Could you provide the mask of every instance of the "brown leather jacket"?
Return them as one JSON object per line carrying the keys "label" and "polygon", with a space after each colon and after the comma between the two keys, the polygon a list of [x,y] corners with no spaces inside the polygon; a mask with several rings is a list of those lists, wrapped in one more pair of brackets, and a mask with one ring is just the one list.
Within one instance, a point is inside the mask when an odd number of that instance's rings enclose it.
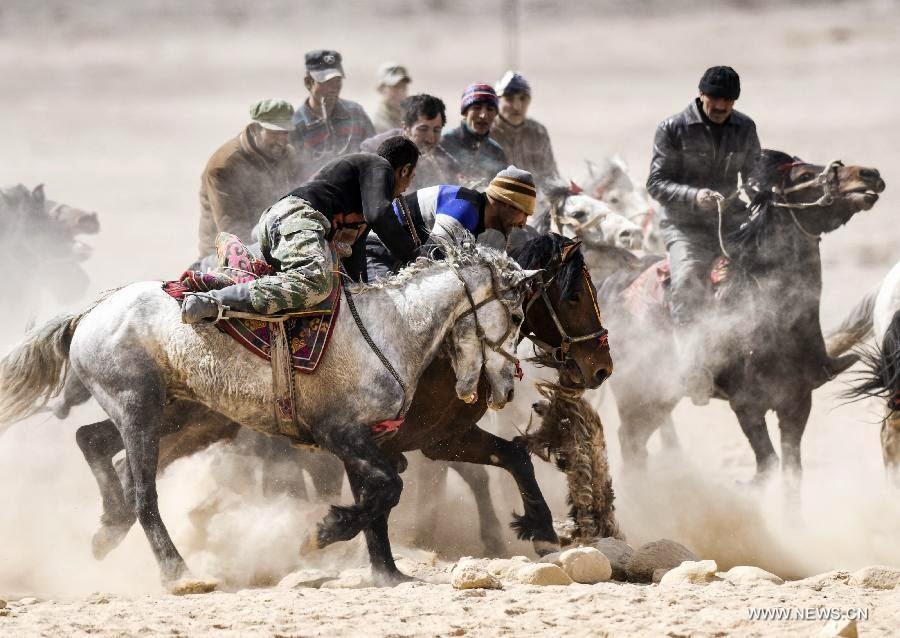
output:
{"label": "brown leather jacket", "polygon": [[251,124],[236,137],[226,143],[212,155],[202,175],[200,193],[201,213],[199,227],[199,258],[215,253],[215,238],[219,232],[230,232],[249,244],[251,232],[263,212],[276,201],[299,185],[301,176],[300,158],[291,145],[282,158],[276,159],[267,156],[254,145],[252,133],[255,124]]}

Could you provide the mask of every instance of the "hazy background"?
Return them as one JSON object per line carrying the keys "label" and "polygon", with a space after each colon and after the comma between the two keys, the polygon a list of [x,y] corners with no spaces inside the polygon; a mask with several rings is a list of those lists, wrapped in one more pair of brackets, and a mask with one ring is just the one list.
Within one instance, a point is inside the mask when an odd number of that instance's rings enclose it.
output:
{"label": "hazy background", "polygon": [[[303,52],[317,47],[341,50],[347,75],[342,96],[375,107],[375,69],[389,59],[406,65],[414,79],[410,91],[438,94],[448,105],[448,127],[458,124],[458,95],[473,81],[495,82],[507,68],[509,3],[501,1],[359,2],[32,2],[8,0],[0,8],[0,141],[0,184],[46,184],[48,197],[99,212],[102,234],[86,239],[96,250],[87,265],[93,293],[132,280],[174,278],[195,258],[199,178],[210,153],[246,125],[248,105],[262,98],[285,98],[297,105],[303,98]],[[878,205],[822,241],[825,266],[823,322],[834,326],[897,260],[900,145],[896,60],[900,59],[900,5],[895,2],[559,2],[521,1],[517,66],[534,88],[531,115],[548,127],[562,174],[577,177],[585,160],[618,153],[628,161],[638,182],[645,180],[655,125],[690,102],[705,67],[728,63],[742,74],[742,96],[736,107],[755,118],[763,144],[821,163],[834,159],[877,167],[889,186]],[[759,495],[735,484],[753,473],[753,456],[730,411],[722,403],[701,411],[680,405],[675,420],[687,452],[671,469],[657,463],[651,476],[636,487],[622,480],[613,404],[608,398],[603,407],[623,529],[633,543],[670,536],[723,563],[750,561],[795,573],[876,563],[899,564],[900,500],[883,487],[876,403],[838,406],[839,381],[817,392],[803,450],[807,470],[803,513],[808,525],[783,520],[777,488]],[[102,416],[89,404],[63,424],[42,417],[14,428],[0,439],[0,594],[32,591],[155,590],[156,568],[143,535],[138,529],[102,564],[90,559],[89,540],[100,511],[95,484],[74,443],[74,429]],[[250,466],[233,457],[211,456],[173,469],[160,488],[164,515],[191,564],[249,583],[261,560],[277,568],[293,559],[293,543],[317,513],[258,498]],[[462,550],[478,551],[470,498],[459,491],[438,541]],[[232,513],[211,521],[220,541],[204,544],[185,513],[210,495],[222,497]],[[10,327],[0,337],[3,346],[18,339],[26,319],[9,285],[2,301]],[[557,516],[564,514],[562,481],[546,468],[541,478]],[[245,468],[231,491],[216,487],[215,476],[231,466]],[[44,318],[60,309],[45,304],[36,316]],[[511,503],[497,509],[506,522]],[[403,535],[403,515],[392,529]]]}

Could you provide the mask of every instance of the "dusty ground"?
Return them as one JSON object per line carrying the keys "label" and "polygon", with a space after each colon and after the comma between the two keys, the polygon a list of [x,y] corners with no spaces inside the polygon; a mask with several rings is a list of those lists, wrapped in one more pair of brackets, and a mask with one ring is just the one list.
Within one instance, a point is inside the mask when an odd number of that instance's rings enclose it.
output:
{"label": "dusty ground", "polygon": [[[172,277],[194,258],[199,175],[210,152],[244,125],[248,104],[265,96],[301,100],[301,52],[321,45],[343,50],[348,75],[344,95],[373,106],[374,70],[383,59],[406,61],[415,80],[412,89],[444,96],[454,126],[456,97],[470,81],[493,81],[503,73],[499,9],[468,2],[473,19],[456,14],[429,15],[399,4],[377,19],[366,3],[255,3],[253,12],[225,4],[210,18],[204,5],[163,4],[154,9],[93,1],[76,10],[61,3],[12,3],[0,10],[0,66],[6,111],[0,122],[0,172],[4,183],[46,184],[50,197],[99,211],[103,228],[88,268],[96,292],[131,280]],[[74,428],[100,416],[89,404],[63,424],[37,417],[0,438],[0,599],[38,598],[36,605],[15,604],[0,619],[2,635],[213,635],[485,635],[489,634],[642,635],[813,635],[824,623],[747,621],[747,606],[870,608],[860,635],[889,635],[900,610],[897,594],[839,586],[821,591],[790,585],[741,589],[719,583],[668,594],[652,586],[607,584],[543,589],[520,587],[470,598],[439,584],[345,591],[241,589],[271,583],[301,565],[294,545],[324,507],[262,497],[250,460],[215,453],[173,467],[160,484],[163,515],[194,571],[219,578],[227,592],[179,599],[162,594],[153,558],[139,529],[101,564],[90,558],[89,541],[100,510],[96,487],[73,442]],[[889,1],[768,9],[631,15],[558,8],[524,15],[520,66],[534,86],[533,114],[549,128],[562,171],[576,176],[583,160],[620,152],[644,180],[655,122],[685,106],[704,67],[725,62],[740,70],[745,91],[737,107],[756,118],[764,144],[821,162],[836,158],[880,168],[889,186],[881,203],[823,241],[825,264],[824,322],[833,326],[897,259],[900,158],[895,60],[900,59],[900,7]],[[876,404],[839,405],[837,382],[817,392],[803,450],[806,467],[802,508],[786,511],[777,484],[756,493],[738,484],[752,474],[753,457],[731,413],[721,404],[701,411],[682,404],[675,418],[686,452],[678,460],[655,460],[650,476],[631,483],[623,477],[612,401],[603,403],[621,525],[633,545],[663,537],[675,538],[721,567],[752,563],[789,578],[874,564],[899,565],[900,500],[883,485]],[[451,478],[452,499],[432,541],[446,559],[480,552],[470,499]],[[358,542],[315,559],[349,569],[366,564]],[[406,500],[392,521],[398,548],[412,537],[414,507]],[[540,477],[556,514],[565,513],[563,483],[550,467]],[[27,318],[7,296],[7,329],[0,341],[13,342]],[[503,521],[512,507],[504,476],[492,479]],[[216,498],[213,514],[198,522],[187,515]],[[529,546],[510,539],[509,554],[527,554]],[[42,319],[58,310],[47,303],[36,315]]]}

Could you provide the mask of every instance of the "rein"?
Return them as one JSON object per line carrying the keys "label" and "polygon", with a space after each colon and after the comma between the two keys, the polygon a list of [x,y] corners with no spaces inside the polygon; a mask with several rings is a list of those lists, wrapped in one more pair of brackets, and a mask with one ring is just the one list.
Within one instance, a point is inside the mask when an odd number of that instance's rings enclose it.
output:
{"label": "rein", "polygon": [[570,336],[562,324],[547,294],[547,290],[555,279],[556,275],[545,283],[540,286],[540,292],[533,295],[526,305],[525,309],[526,315],[538,298],[542,299],[549,314],[561,338],[560,346],[554,347],[533,335],[523,335],[543,351],[549,354],[560,363],[565,363],[568,359],[568,351],[573,344],[599,339],[601,345],[608,345],[608,330],[602,327],[600,312],[589,273],[586,268],[582,268],[582,275],[588,292],[591,296],[593,306],[600,329],[591,333],[575,337]]}

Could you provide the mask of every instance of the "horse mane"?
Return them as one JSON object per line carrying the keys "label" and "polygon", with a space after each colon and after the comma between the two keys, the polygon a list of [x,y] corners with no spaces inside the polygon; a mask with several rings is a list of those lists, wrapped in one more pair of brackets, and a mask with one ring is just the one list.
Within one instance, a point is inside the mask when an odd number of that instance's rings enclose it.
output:
{"label": "horse mane", "polygon": [[879,345],[871,346],[861,346],[854,349],[865,369],[857,375],[855,381],[847,390],[842,393],[842,397],[847,399],[856,400],[872,397],[892,398],[900,395],[900,309],[894,315]]}
{"label": "horse mane", "polygon": [[774,194],[772,188],[780,182],[784,173],[784,167],[793,163],[799,159],[783,152],[770,149],[762,149],[751,172],[745,183],[745,192],[751,197],[749,207],[751,214],[750,219],[734,232],[728,234],[726,239],[729,244],[735,246],[737,254],[744,254],[748,248],[757,247],[765,243],[765,239],[773,230],[772,222],[774,218],[772,203]]}
{"label": "horse mane", "polygon": [[[539,236],[512,250],[510,255],[523,269],[534,269],[549,270],[556,266],[564,246],[568,244],[570,240],[556,233],[547,233]],[[571,299],[578,293],[581,282],[581,276],[585,263],[583,254],[580,249],[571,253],[567,261],[563,262],[556,273],[559,278],[563,299]]]}
{"label": "horse mane", "polygon": [[[473,235],[464,229],[456,229],[451,232],[451,237],[432,236],[428,242],[434,246],[431,256],[418,258],[395,274],[369,283],[355,282],[345,284],[353,294],[366,293],[374,290],[395,289],[404,287],[414,277],[435,267],[463,267],[481,264],[485,264],[499,270],[503,270],[519,266],[507,254],[484,245],[477,244]],[[439,252],[443,257],[439,259],[433,255]]]}

